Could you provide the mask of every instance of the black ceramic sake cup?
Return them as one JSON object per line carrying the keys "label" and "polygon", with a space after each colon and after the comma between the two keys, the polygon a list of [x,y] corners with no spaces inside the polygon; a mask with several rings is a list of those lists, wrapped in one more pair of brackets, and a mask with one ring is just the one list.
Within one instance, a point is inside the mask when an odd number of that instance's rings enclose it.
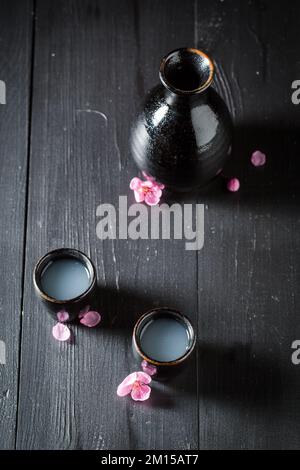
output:
{"label": "black ceramic sake cup", "polygon": [[[182,370],[182,368],[190,358],[196,345],[196,334],[191,322],[185,315],[174,309],[166,307],[159,307],[151,310],[142,315],[137,321],[134,327],[132,339],[132,346],[134,355],[139,364],[144,361],[151,366],[155,366],[157,370],[156,374],[151,378],[156,379],[163,379],[175,375]],[[169,318],[178,321],[186,330],[188,338],[188,346],[186,352],[181,356],[174,360],[165,362],[156,360],[144,352],[141,338],[144,328],[150,323],[160,318]]]}
{"label": "black ceramic sake cup", "polygon": [[[78,317],[80,312],[88,306],[90,306],[96,301],[97,281],[96,271],[91,259],[83,253],[75,249],[69,248],[61,248],[49,252],[39,259],[34,269],[33,276],[33,282],[36,293],[38,297],[46,307],[48,311],[54,319],[59,320],[59,316],[58,313],[62,311],[67,312],[68,317],[65,321],[69,322],[74,320]],[[42,276],[48,265],[60,259],[74,259],[82,263],[88,272],[90,280],[88,288],[81,294],[75,297],[65,300],[56,299],[48,295],[44,290],[42,286]]]}

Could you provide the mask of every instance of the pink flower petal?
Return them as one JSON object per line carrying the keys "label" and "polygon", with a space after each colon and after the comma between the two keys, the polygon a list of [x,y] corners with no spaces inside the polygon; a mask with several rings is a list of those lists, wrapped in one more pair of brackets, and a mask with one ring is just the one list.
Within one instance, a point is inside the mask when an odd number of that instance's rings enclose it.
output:
{"label": "pink flower petal", "polygon": [[130,183],[130,188],[134,190],[135,201],[139,203],[144,201],[150,206],[158,204],[162,194],[162,189],[164,189],[164,185],[156,182],[152,177],[143,172],[143,174],[146,178],[150,178],[145,181],[140,180],[138,177],[133,178]]}
{"label": "pink flower petal", "polygon": [[162,196],[162,191],[159,189],[155,190],[153,190],[146,193],[145,197],[145,201],[149,206],[153,206],[158,204],[160,200],[161,194]]}
{"label": "pink flower petal", "polygon": [[141,186],[143,187],[141,188],[152,189],[155,184],[154,182],[150,181],[143,181]]}
{"label": "pink flower petal", "polygon": [[142,384],[138,384],[134,386],[131,392],[131,396],[133,400],[138,401],[143,401],[147,400],[150,396],[151,392],[151,388],[147,385]]}
{"label": "pink flower petal", "polygon": [[239,178],[231,178],[227,183],[227,189],[231,192],[236,192],[238,191],[240,187],[240,183],[238,179]]}
{"label": "pink flower petal", "polygon": [[142,173],[145,179],[155,184],[159,189],[163,189],[165,188],[164,184],[162,184],[156,181],[155,178],[143,171]]}
{"label": "pink flower petal", "polygon": [[123,380],[122,384],[129,385],[129,384],[133,385],[137,380],[137,372],[134,372],[130,374]]}
{"label": "pink flower petal", "polygon": [[164,189],[164,185],[159,183],[153,182],[152,185],[152,191],[158,191]]}
{"label": "pink flower petal", "polygon": [[263,166],[266,162],[266,155],[260,151],[258,150],[254,152],[253,153],[251,156],[251,163],[256,167]]}
{"label": "pink flower petal", "polygon": [[122,383],[118,386],[117,391],[117,395],[122,397],[128,395],[131,391],[135,382],[136,382],[137,378],[137,373],[135,372],[130,374],[122,381]]}
{"label": "pink flower petal", "polygon": [[152,381],[151,377],[147,373],[138,371],[140,372],[135,372],[128,375],[118,387],[117,392],[118,396],[124,396],[130,393],[132,398],[137,401],[143,401],[149,398],[151,392],[151,388],[147,385]]}
{"label": "pink flower petal", "polygon": [[136,372],[136,380],[144,384],[148,384],[152,381],[151,377],[147,373],[139,371],[140,372]]}
{"label": "pink flower petal", "polygon": [[146,360],[143,360],[141,364],[141,366],[144,372],[151,376],[155,375],[157,372],[157,367],[148,363]]}
{"label": "pink flower petal", "polygon": [[142,191],[140,191],[134,190],[134,194],[136,202],[143,202],[145,198],[145,193]]}
{"label": "pink flower petal", "polygon": [[165,186],[162,184],[154,181],[153,183],[152,181],[152,190],[155,191],[164,189]]}
{"label": "pink flower petal", "polygon": [[154,189],[153,187],[152,194],[153,192],[156,196],[157,197],[161,198],[162,194],[162,190],[157,187],[155,187]]}
{"label": "pink flower petal", "polygon": [[62,310],[57,313],[57,318],[59,322],[64,322],[68,320],[69,319],[69,315],[67,311]]}
{"label": "pink flower petal", "polygon": [[130,182],[130,189],[135,190],[139,189],[141,187],[142,181],[140,178],[136,177],[134,177]]}
{"label": "pink flower petal", "polygon": [[80,319],[80,323],[88,327],[93,327],[97,326],[100,322],[101,320],[101,316],[98,312],[94,311],[90,311],[86,313],[85,313],[83,317]]}
{"label": "pink flower petal", "polygon": [[117,391],[117,395],[121,397],[123,397],[131,393],[133,385],[125,385],[122,383],[118,386]]}
{"label": "pink flower petal", "polygon": [[52,334],[55,339],[59,341],[66,341],[70,338],[71,334],[71,332],[69,328],[65,325],[61,323],[57,323],[53,328],[52,330]]}

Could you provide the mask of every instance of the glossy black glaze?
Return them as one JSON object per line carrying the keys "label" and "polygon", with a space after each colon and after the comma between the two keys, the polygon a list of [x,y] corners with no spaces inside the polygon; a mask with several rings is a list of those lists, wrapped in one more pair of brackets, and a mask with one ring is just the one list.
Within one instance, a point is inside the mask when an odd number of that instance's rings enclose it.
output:
{"label": "glossy black glaze", "polygon": [[[152,378],[161,380],[177,375],[189,359],[192,354],[196,343],[196,335],[193,327],[189,319],[185,315],[174,309],[166,307],[158,307],[147,312],[140,317],[136,323],[133,331],[132,344],[133,353],[139,365],[144,360],[148,362],[148,364],[153,365],[157,367],[157,373]],[[181,357],[176,360],[166,362],[162,362],[154,360],[145,354],[142,348],[140,339],[142,331],[146,324],[156,318],[160,318],[163,317],[170,317],[174,318],[178,321],[182,322],[188,331],[189,337],[189,347],[186,353]]]}
{"label": "glossy black glaze", "polygon": [[130,143],[133,157],[139,169],[145,172],[172,189],[187,191],[204,185],[220,173],[231,151],[232,129],[232,121],[227,107],[222,99],[215,90],[209,87],[213,79],[214,67],[212,61],[202,52],[195,49],[187,48],[171,52],[161,61],[160,74],[161,84],[150,91],[145,101],[144,106],[132,128]]}
{"label": "glossy black glaze", "polygon": [[[68,322],[75,320],[78,316],[81,310],[88,306],[92,307],[93,303],[96,303],[97,285],[97,280],[95,267],[89,258],[83,253],[77,250],[70,248],[61,248],[47,253],[46,255],[39,259],[34,269],[33,278],[34,287],[37,295],[53,318],[57,320],[57,313],[63,310],[69,314],[69,318]],[[75,298],[63,301],[52,298],[43,291],[41,284],[41,277],[46,266],[52,261],[63,258],[69,258],[75,258],[84,264],[88,270],[90,275],[91,281],[89,288],[79,296]]]}

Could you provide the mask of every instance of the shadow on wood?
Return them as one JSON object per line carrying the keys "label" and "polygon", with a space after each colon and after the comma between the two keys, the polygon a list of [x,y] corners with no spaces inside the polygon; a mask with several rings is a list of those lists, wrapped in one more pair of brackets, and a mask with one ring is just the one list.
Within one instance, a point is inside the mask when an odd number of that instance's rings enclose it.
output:
{"label": "shadow on wood", "polygon": [[[92,307],[102,313],[101,328],[111,329],[116,335],[131,335],[135,323],[140,316],[152,308],[162,306],[167,306],[176,308],[176,300],[167,297],[166,293],[160,302],[159,296],[151,297],[140,292],[136,289],[134,290],[126,289],[128,290],[117,289],[113,287],[108,287],[98,286],[98,302]],[[96,329],[92,329],[93,332],[97,331],[97,327]]]}
{"label": "shadow on wood", "polygon": [[279,402],[282,395],[283,386],[281,376],[279,357],[273,356],[269,353],[258,355],[252,353],[250,345],[240,344],[229,346],[206,344],[200,344],[199,351],[199,396],[203,398],[207,398],[228,403],[228,405],[242,407],[245,411],[250,408],[270,409],[274,403]]}
{"label": "shadow on wood", "polygon": [[[300,161],[298,157],[300,150],[299,129],[295,127],[284,128],[280,122],[262,126],[256,124],[235,126],[232,157],[223,170],[223,174],[226,178],[216,177],[212,182],[197,192],[189,193],[177,193],[165,192],[164,201],[170,204],[180,201],[186,203],[201,202],[209,204],[214,203],[219,206],[225,204],[233,204],[238,201],[244,206],[261,205],[262,209],[275,203],[274,210],[279,209],[279,205],[287,204],[292,200],[295,204],[300,198],[300,187],[299,183]],[[256,150],[261,150],[266,154],[267,158],[266,164],[262,167],[254,167],[250,162],[251,154]],[[227,191],[226,186],[226,179],[234,176],[239,177],[241,184],[240,192],[234,194]]]}

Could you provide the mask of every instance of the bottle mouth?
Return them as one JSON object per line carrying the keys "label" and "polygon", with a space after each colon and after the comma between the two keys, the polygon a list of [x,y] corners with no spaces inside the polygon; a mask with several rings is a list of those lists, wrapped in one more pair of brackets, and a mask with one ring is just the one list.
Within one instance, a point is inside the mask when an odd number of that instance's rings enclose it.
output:
{"label": "bottle mouth", "polygon": [[[183,363],[192,353],[196,344],[196,333],[189,319],[184,315],[175,309],[166,307],[159,307],[151,310],[142,315],[136,322],[133,333],[133,344],[140,357],[147,362],[156,366],[174,366]],[[186,330],[188,341],[188,346],[184,354],[175,359],[164,361],[154,359],[144,352],[141,340],[143,329],[152,322],[160,318],[167,318],[178,321]]]}
{"label": "bottle mouth", "polygon": [[162,84],[171,91],[178,95],[195,94],[200,93],[209,87],[213,79],[214,71],[214,65],[211,59],[202,51],[192,48],[182,48],[171,52],[161,60],[160,69],[159,73]]}
{"label": "bottle mouth", "polygon": [[[52,304],[71,304],[76,303],[79,301],[92,291],[97,281],[96,278],[96,271],[92,262],[85,254],[78,250],[71,248],[60,248],[49,252],[38,260],[37,264],[35,266],[33,274],[33,281],[36,292],[41,299]],[[63,299],[54,298],[46,292],[42,284],[42,276],[49,264],[62,259],[72,259],[80,262],[86,269],[89,275],[89,284],[86,289],[75,297]]]}

